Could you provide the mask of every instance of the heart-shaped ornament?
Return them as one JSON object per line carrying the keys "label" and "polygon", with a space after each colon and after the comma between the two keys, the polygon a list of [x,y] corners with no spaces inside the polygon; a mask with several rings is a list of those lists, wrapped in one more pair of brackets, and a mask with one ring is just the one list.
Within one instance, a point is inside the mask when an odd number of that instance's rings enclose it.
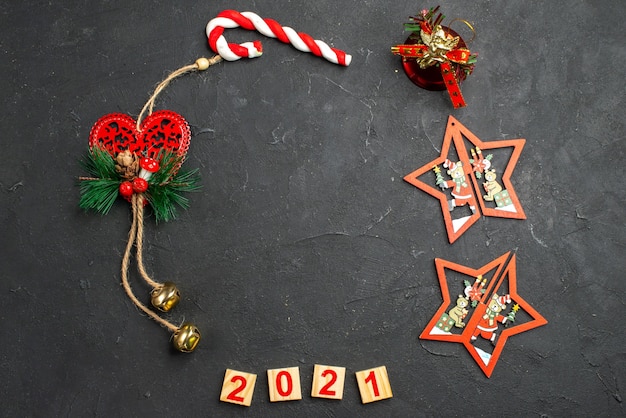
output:
{"label": "heart-shaped ornament", "polygon": [[181,115],[169,110],[161,110],[153,113],[144,119],[140,127],[140,132],[136,128],[136,121],[126,114],[116,113],[105,115],[96,122],[92,128],[89,139],[89,148],[97,146],[109,152],[114,158],[119,153],[125,150],[129,150],[139,156],[148,157],[156,159],[161,150],[169,151],[183,157],[186,155],[190,143],[191,133],[188,123]]}

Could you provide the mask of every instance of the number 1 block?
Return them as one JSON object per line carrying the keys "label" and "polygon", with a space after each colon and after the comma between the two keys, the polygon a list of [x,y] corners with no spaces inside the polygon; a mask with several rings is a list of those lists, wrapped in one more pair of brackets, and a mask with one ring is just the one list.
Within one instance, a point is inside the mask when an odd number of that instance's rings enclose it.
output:
{"label": "number 1 block", "polygon": [[292,368],[271,369],[267,371],[270,402],[298,400],[302,399],[300,382],[299,369],[298,367],[290,367]]}
{"label": "number 1 block", "polygon": [[227,369],[225,375],[220,397],[220,401],[237,404],[245,406],[250,406],[257,376],[253,374]]}
{"label": "number 1 block", "polygon": [[311,397],[316,397],[332,399],[342,399],[345,379],[345,367],[335,367],[316,364],[314,367]]}
{"label": "number 1 block", "polygon": [[386,368],[384,365],[376,368],[356,372],[356,377],[363,405],[364,404],[393,397],[390,385]]}

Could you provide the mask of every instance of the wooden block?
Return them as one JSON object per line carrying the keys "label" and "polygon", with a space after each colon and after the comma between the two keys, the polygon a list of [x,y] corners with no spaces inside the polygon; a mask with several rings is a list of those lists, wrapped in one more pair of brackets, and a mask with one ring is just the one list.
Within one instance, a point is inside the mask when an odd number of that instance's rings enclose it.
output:
{"label": "wooden block", "polygon": [[252,399],[257,375],[230,369],[226,369],[224,380],[220,397],[220,401],[237,404],[245,406],[250,406]]}
{"label": "wooden block", "polygon": [[390,385],[386,368],[384,365],[376,368],[356,372],[356,377],[363,404],[390,398],[393,396]]}
{"label": "wooden block", "polygon": [[342,399],[345,379],[345,367],[336,367],[316,364],[314,367],[311,397],[315,397],[333,399]]}
{"label": "wooden block", "polygon": [[291,368],[270,369],[267,371],[270,402],[298,400],[302,399],[300,382],[299,369],[298,367],[289,367]]}

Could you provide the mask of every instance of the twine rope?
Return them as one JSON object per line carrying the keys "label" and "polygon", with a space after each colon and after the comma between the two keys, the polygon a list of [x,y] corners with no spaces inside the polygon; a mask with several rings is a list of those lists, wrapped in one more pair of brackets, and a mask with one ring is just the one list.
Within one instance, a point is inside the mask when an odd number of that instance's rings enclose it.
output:
{"label": "twine rope", "polygon": [[[202,71],[219,62],[223,59],[220,55],[216,55],[209,59],[205,58],[199,58],[194,63],[182,67],[172,72],[163,80],[159,83],[150,97],[143,107],[136,122],[136,130],[141,133],[141,123],[145,114],[152,115],[155,102],[159,94],[176,78],[187,73],[195,71]],[[154,288],[160,288],[164,285],[153,280],[147,272],[143,262],[143,207],[136,211],[133,207],[133,213],[136,213],[138,218],[136,234],[136,257],[138,266],[138,270],[141,276],[148,284]]]}
{"label": "twine rope", "polygon": [[143,212],[143,196],[141,206],[141,207],[136,210],[133,206],[133,217],[137,219],[136,234],[136,258],[138,266],[137,267],[139,272],[141,276],[148,284],[154,288],[159,288],[163,286],[163,284],[155,281],[149,276],[144,266],[143,261]]}
{"label": "twine rope", "polygon": [[171,81],[180,76],[189,72],[196,71],[201,71],[205,70],[209,67],[222,61],[222,57],[220,55],[216,55],[209,59],[205,58],[200,58],[193,63],[182,67],[174,71],[158,84],[151,96],[143,107],[137,119],[136,130],[141,133],[141,122],[143,119],[146,112],[151,115],[153,111],[155,101],[159,94],[169,85]]}
{"label": "twine rope", "polygon": [[133,292],[128,279],[128,275],[130,256],[133,245],[137,243],[139,251],[139,236],[143,237],[143,206],[144,198],[143,194],[133,194],[131,201],[133,216],[132,222],[125,251],[122,259],[121,274],[122,284],[127,295],[138,308],[151,318],[163,326],[174,332],[178,331],[179,327],[162,318],[136,298]]}
{"label": "twine rope", "polygon": [[[121,270],[122,285],[127,295],[135,305],[139,309],[151,318],[163,326],[174,332],[178,331],[179,327],[164,319],[146,306],[135,296],[130,285],[128,274],[131,253],[133,246],[136,246],[136,258],[139,272],[142,278],[153,288],[161,288],[163,284],[156,282],[150,277],[145,268],[143,262],[143,237],[144,217],[143,213],[145,197],[142,193],[134,193],[131,198],[132,212],[132,221],[124,254],[122,259]],[[209,59],[205,58],[199,58],[194,63],[182,67],[172,72],[162,81],[158,84],[153,93],[143,107],[137,119],[136,130],[141,133],[141,123],[146,113],[150,116],[153,111],[155,102],[159,94],[176,78],[189,72],[206,70],[209,67],[222,61],[222,57],[219,54]],[[80,178],[87,180],[92,180],[92,178]]]}

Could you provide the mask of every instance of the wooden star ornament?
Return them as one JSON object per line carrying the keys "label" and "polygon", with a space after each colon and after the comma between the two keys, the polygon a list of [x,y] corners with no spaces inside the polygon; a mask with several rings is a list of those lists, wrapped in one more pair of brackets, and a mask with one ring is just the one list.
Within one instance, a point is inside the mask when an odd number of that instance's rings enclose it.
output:
{"label": "wooden star ornament", "polygon": [[525,143],[525,139],[514,139],[483,142],[452,116],[449,116],[440,156],[404,177],[405,181],[439,199],[446,227],[449,242],[453,243],[479,219],[480,215],[516,219],[527,219],[510,180],[513,171]]}
{"label": "wooden star ornament", "polygon": [[460,343],[464,345],[486,376],[490,377],[509,337],[547,324],[547,320],[517,293],[516,256],[509,252],[482,267],[475,269],[441,259],[435,259],[435,263],[443,300],[441,305],[419,337],[419,339]]}

